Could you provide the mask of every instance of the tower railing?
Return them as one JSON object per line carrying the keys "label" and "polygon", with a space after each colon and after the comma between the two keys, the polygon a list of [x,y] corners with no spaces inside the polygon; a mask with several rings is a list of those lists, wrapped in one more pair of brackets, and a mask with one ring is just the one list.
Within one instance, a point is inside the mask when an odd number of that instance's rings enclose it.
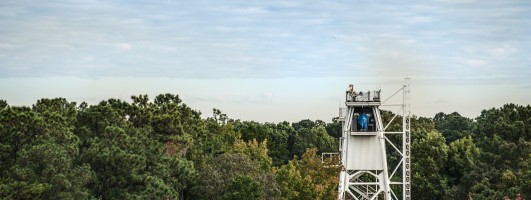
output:
{"label": "tower railing", "polygon": [[374,90],[376,91],[358,92],[360,93],[353,91],[347,91],[346,94],[346,98],[345,98],[347,102],[379,102],[380,100],[380,96],[381,90]]}

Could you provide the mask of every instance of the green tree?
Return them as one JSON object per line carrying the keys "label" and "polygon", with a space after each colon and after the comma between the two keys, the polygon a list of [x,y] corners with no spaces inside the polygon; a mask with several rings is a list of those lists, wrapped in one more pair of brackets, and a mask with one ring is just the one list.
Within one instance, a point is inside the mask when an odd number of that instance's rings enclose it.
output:
{"label": "green tree", "polygon": [[301,156],[305,152],[307,148],[317,148],[319,152],[333,152],[337,151],[337,143],[336,139],[329,135],[328,134],[323,126],[317,126],[319,127],[314,127],[310,129],[303,128],[298,131],[294,141],[293,148],[293,155]]}
{"label": "green tree", "polygon": [[0,109],[2,109],[8,107],[8,105],[7,101],[3,100],[0,99]]}
{"label": "green tree", "polygon": [[293,127],[292,128],[288,122],[283,122],[276,124],[267,124],[272,130],[268,136],[268,155],[272,158],[274,166],[279,166],[287,163],[292,157],[290,152],[293,147],[293,142],[296,132]]}
{"label": "green tree", "polygon": [[296,160],[289,161],[289,163],[285,165],[280,166],[280,168],[276,170],[276,180],[279,186],[281,193],[281,198],[286,200],[297,199],[301,199],[301,193],[312,193],[312,189],[306,184],[303,184],[304,181],[300,173],[300,172],[294,164],[298,160],[294,159]]}
{"label": "green tree", "polygon": [[471,119],[461,116],[458,112],[454,112],[450,114],[446,114],[442,112],[438,112],[434,117],[435,127],[440,133],[442,133],[446,140],[447,145],[448,144],[454,141],[471,135],[475,128],[476,124]]}
{"label": "green tree", "polygon": [[263,191],[264,197],[267,199],[276,199],[281,194],[276,184],[274,174],[270,171],[265,171],[259,167],[261,165],[254,161],[247,155],[243,153],[227,153],[218,156],[208,162],[200,171],[196,186],[192,188],[192,199],[220,199],[222,198],[221,194],[225,194],[229,186],[237,177],[242,176],[251,177],[255,182],[259,184]]}
{"label": "green tree", "polygon": [[424,137],[412,142],[412,155],[411,159],[415,162],[412,162],[412,195],[417,199],[441,199],[445,196],[445,192],[447,188],[447,182],[446,177],[444,177],[442,173],[446,166],[446,163],[448,159],[448,148],[442,135],[437,132],[430,132]]}
{"label": "green tree", "polygon": [[[72,133],[75,110],[68,109],[75,107],[75,103],[69,103],[62,99],[42,99],[31,110],[27,107],[8,107],[0,110],[0,154],[2,162],[0,169],[2,176],[0,197],[23,199],[31,199],[35,197],[42,199],[87,198],[89,194],[85,186],[92,178],[89,167],[85,165],[75,165],[75,159],[79,153],[79,138]],[[60,105],[55,107],[49,105]],[[62,111],[69,110],[69,112]]]}
{"label": "green tree", "polygon": [[473,142],[472,138],[469,136],[462,138],[450,143],[448,153],[448,167],[450,175],[454,178],[458,180],[462,178],[463,174],[469,171],[473,170],[476,165],[477,160],[480,154],[480,151]]}
{"label": "green tree", "polygon": [[[136,107],[122,101],[110,99],[97,105],[83,108],[79,114],[76,131],[84,141],[79,161],[90,165],[95,175],[95,180],[90,183],[88,187],[94,197],[103,199],[158,198],[177,198],[185,192],[190,182],[194,179],[196,172],[192,162],[183,158],[182,149],[168,144],[176,144],[172,134],[182,134],[179,129],[171,130],[177,124],[181,124],[180,119],[163,120],[154,122],[151,117],[140,121],[138,117],[131,118],[132,113],[146,109],[149,117],[157,114],[164,115],[161,109],[165,109],[169,112],[175,111],[173,105],[162,105],[163,100],[173,99],[163,95],[162,100],[157,100],[158,106],[149,103],[145,105]],[[174,132],[170,134],[157,132],[154,130]],[[138,124],[144,122],[149,124]],[[134,119],[132,123],[129,119]],[[160,127],[170,127],[165,129]]]}
{"label": "green tree", "polygon": [[259,142],[261,142],[268,138],[268,136],[272,130],[270,127],[264,125],[257,122],[251,121],[245,121],[243,122],[236,122],[235,125],[235,129],[236,131],[241,133],[241,138],[245,141],[251,141],[255,139]]}
{"label": "green tree", "polygon": [[[272,159],[268,156],[267,141],[260,143],[255,139],[248,142],[241,140],[236,141],[232,150],[215,157],[202,166],[197,182],[196,186],[192,188],[192,199],[221,199],[220,194],[226,194],[229,186],[240,176],[246,176],[251,178],[254,182],[258,183],[266,199],[277,199],[280,195],[280,191],[275,181],[275,175],[272,170]],[[231,191],[227,193],[235,193],[235,191]]]}
{"label": "green tree", "polygon": [[479,183],[475,184],[472,188],[472,192],[470,196],[474,199],[498,199],[503,198],[501,197],[505,195],[492,189],[493,187],[491,183],[488,178],[483,178]]}
{"label": "green tree", "polygon": [[292,127],[296,130],[298,131],[302,129],[310,129],[315,127],[318,126],[318,123],[310,120],[309,119],[305,119],[295,123],[292,123]]}
{"label": "green tree", "polygon": [[[306,151],[300,160],[295,158],[285,165],[276,170],[278,184],[282,192],[282,199],[337,199],[338,174],[341,169],[340,167],[326,167],[326,165],[321,162],[321,157],[317,155],[317,148],[311,148]],[[333,163],[337,163],[337,159],[336,161]]]}
{"label": "green tree", "polygon": [[469,174],[474,170],[477,170],[477,165],[480,153],[480,149],[473,143],[471,136],[467,136],[465,137],[454,141],[449,145],[448,152],[448,161],[446,166],[448,170],[444,173],[448,176],[448,183],[449,189],[446,198],[449,199],[463,199],[467,198],[472,186],[475,182],[473,174]]}
{"label": "green tree", "polygon": [[476,118],[477,124],[477,128],[475,131],[475,144],[481,149],[481,153],[479,157],[478,168],[473,172],[475,184],[472,187],[472,196],[479,198],[500,198],[505,195],[511,193],[525,193],[530,186],[526,179],[528,177],[525,172],[529,169],[527,163],[528,158],[531,153],[531,131],[528,130],[531,123],[531,107],[512,104],[507,104],[500,108],[494,108],[482,111],[480,116]]}
{"label": "green tree", "polygon": [[333,137],[336,138],[338,138],[342,136],[342,131],[341,133],[342,128],[341,124],[339,121],[339,117],[336,117],[332,119],[332,123],[330,123],[326,124],[325,128],[328,134]]}
{"label": "green tree", "polygon": [[264,142],[260,143],[255,139],[251,141],[247,142],[247,143],[241,140],[237,141],[234,145],[234,149],[229,153],[240,153],[244,154],[250,158],[252,162],[258,164],[259,168],[264,171],[270,171],[272,166],[272,159],[268,156],[267,141],[266,139]]}
{"label": "green tree", "polygon": [[260,184],[253,180],[251,177],[243,175],[244,176],[239,176],[234,179],[227,188],[224,193],[222,197],[223,200],[243,200],[241,199],[255,200],[264,199],[263,189],[261,188]]}

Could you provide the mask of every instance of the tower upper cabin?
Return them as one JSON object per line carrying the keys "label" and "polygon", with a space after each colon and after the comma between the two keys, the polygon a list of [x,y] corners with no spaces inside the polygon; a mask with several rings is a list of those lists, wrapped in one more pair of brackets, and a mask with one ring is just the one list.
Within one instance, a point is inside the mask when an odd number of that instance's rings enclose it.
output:
{"label": "tower upper cabin", "polygon": [[[379,120],[377,114],[379,114],[377,109],[381,105],[380,94],[381,90],[361,92],[363,91],[355,91],[354,85],[350,84],[346,92],[345,103],[348,111],[354,113],[344,113],[347,115],[352,115],[352,125],[350,131],[353,133],[357,132],[358,133],[377,132],[379,128],[377,125]],[[345,116],[343,116],[343,112],[340,112],[340,120],[343,121],[345,120]]]}

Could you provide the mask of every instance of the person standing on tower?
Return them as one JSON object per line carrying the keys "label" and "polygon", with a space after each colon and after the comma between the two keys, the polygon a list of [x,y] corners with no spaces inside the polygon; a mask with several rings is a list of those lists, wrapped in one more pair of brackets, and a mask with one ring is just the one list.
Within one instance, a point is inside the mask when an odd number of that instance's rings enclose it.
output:
{"label": "person standing on tower", "polygon": [[356,93],[355,93],[353,84],[350,84],[346,92],[347,97],[347,101],[355,101]]}
{"label": "person standing on tower", "polygon": [[368,129],[368,118],[367,114],[366,114],[363,112],[362,111],[359,115],[358,119],[358,123],[360,126],[360,131],[367,131]]}

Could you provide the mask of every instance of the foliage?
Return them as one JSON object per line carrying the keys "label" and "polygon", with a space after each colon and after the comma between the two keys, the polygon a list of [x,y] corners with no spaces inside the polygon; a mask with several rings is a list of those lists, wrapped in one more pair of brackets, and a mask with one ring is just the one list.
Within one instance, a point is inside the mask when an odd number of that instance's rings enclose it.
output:
{"label": "foliage", "polygon": [[[317,148],[311,148],[306,151],[300,160],[295,158],[286,165],[281,166],[277,171],[277,181],[281,191],[282,191],[282,199],[337,199],[338,174],[341,169],[340,167],[332,167],[326,166],[321,163],[321,158],[317,154]],[[336,161],[330,163],[337,163],[337,159]]]}
{"label": "foliage", "polygon": [[413,142],[411,151],[412,155],[411,159],[416,162],[412,162],[412,190],[413,196],[423,199],[441,199],[445,195],[445,191],[447,188],[447,181],[442,172],[446,165],[448,158],[448,148],[442,135],[437,132],[430,132],[420,139]]}
{"label": "foliage", "polygon": [[462,116],[458,112],[454,112],[450,114],[446,114],[442,112],[436,114],[433,120],[435,123],[435,129],[442,133],[446,140],[447,145],[448,144],[456,140],[467,136],[471,136],[475,125],[472,120]]}
{"label": "foliage", "polygon": [[293,154],[301,157],[303,153],[309,148],[317,148],[321,152],[329,152],[336,151],[338,145],[337,140],[328,134],[323,126],[319,126],[311,128],[303,128],[299,129],[299,130],[295,136],[293,147]]}
{"label": "foliage", "polygon": [[191,190],[195,199],[220,199],[222,198],[221,194],[229,193],[233,193],[235,192],[230,190],[235,188],[228,188],[233,182],[238,181],[234,179],[241,176],[251,177],[260,187],[262,192],[267,199],[274,199],[280,195],[280,191],[278,190],[274,180],[275,175],[269,170],[260,169],[260,164],[250,159],[249,155],[242,153],[226,153],[215,158],[208,162],[202,169],[198,179],[198,184]]}
{"label": "foliage", "polygon": [[258,183],[254,181],[251,177],[245,176],[238,176],[230,183],[222,197],[223,200],[234,200],[249,199],[247,200],[263,199],[264,197],[263,190]]}
{"label": "foliage", "polygon": [[[331,123],[305,119],[298,122],[263,123],[231,119],[218,109],[213,109],[212,117],[205,117],[182,102],[178,95],[162,94],[150,100],[147,95],[132,96],[130,102],[111,98],[96,105],[70,102],[63,98],[41,99],[30,107],[9,105],[6,101],[0,99],[0,199],[336,199],[339,168],[333,165],[337,160],[321,162],[320,152],[336,152],[342,126],[336,117]],[[450,114],[438,113],[432,118],[412,116],[411,120],[412,158],[412,194],[415,199],[497,199],[509,194],[512,199],[517,192],[529,199],[531,188],[531,106],[508,104],[502,107],[483,110],[477,118],[470,119],[455,112]],[[401,130],[402,117],[398,116],[392,121],[394,114],[389,111],[381,111],[384,124],[391,122],[387,130],[393,131]],[[390,164],[397,164],[400,160],[396,154],[388,154]],[[388,136],[389,141],[398,141],[398,137]]]}

